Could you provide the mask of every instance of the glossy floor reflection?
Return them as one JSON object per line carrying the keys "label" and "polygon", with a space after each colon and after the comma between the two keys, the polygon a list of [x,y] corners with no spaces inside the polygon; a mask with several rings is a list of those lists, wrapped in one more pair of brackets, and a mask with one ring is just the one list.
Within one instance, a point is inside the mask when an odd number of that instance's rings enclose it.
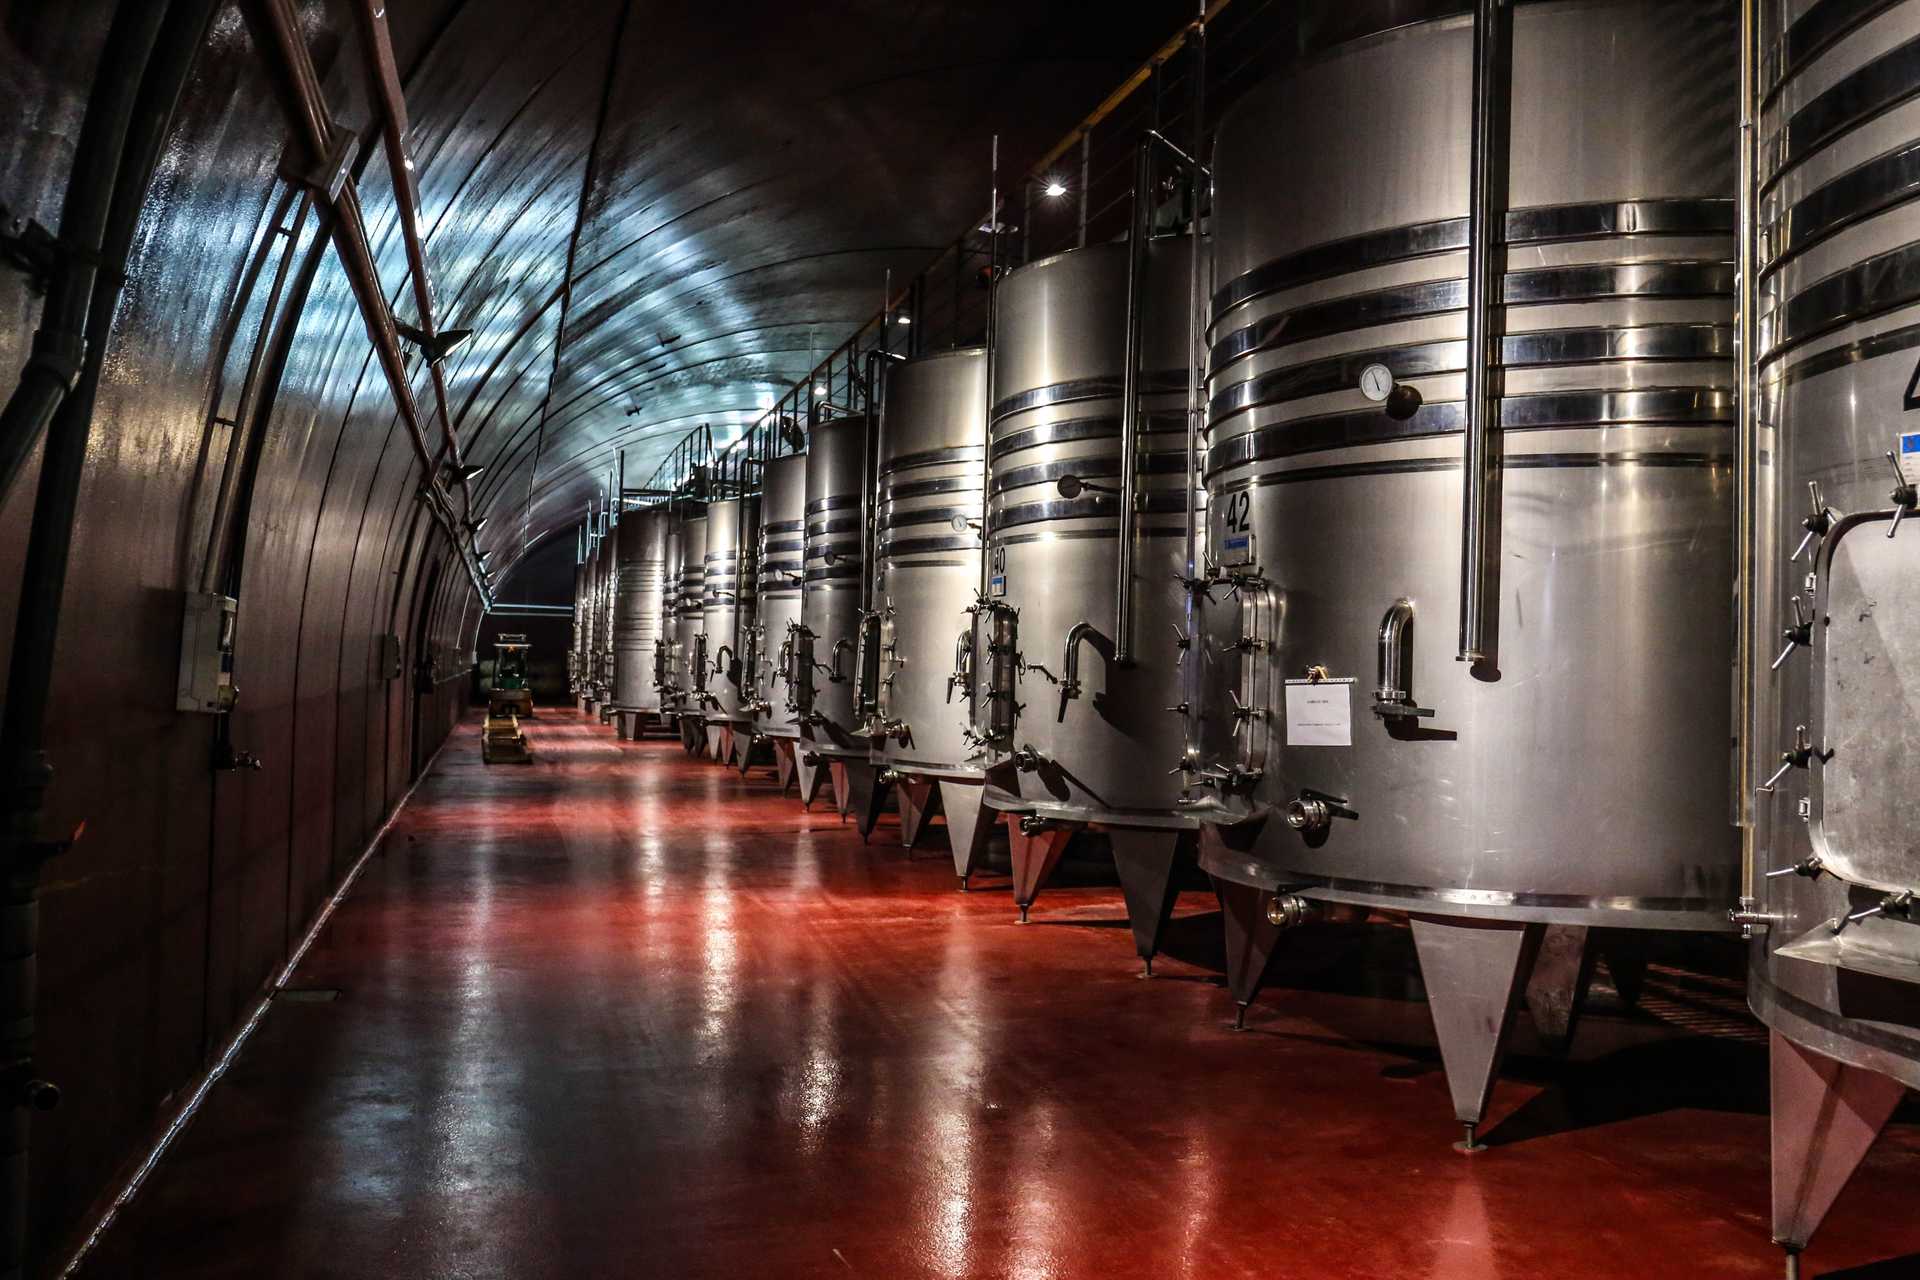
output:
{"label": "glossy floor reflection", "polygon": [[[1241,1035],[1207,959],[1209,897],[1184,898],[1175,956],[1141,982],[1113,889],[1050,889],[1025,929],[997,884],[958,895],[941,837],[915,858],[778,796],[765,769],[750,777],[687,759],[676,742],[619,743],[602,727],[562,712],[533,723],[534,766],[483,768],[473,727],[450,745],[246,1052],[84,1273],[89,1276],[380,1277],[1309,1277],[1778,1276],[1781,1262],[1768,1243],[1764,1055],[1736,1016],[1700,1020],[1716,1036],[1675,1039],[1594,1025],[1601,1052],[1563,1070],[1519,1064],[1496,1096],[1495,1151],[1462,1158],[1421,1005],[1405,992],[1270,988]],[[1894,1127],[1831,1218],[1808,1262],[1814,1275],[1920,1253],[1920,1130]]]}

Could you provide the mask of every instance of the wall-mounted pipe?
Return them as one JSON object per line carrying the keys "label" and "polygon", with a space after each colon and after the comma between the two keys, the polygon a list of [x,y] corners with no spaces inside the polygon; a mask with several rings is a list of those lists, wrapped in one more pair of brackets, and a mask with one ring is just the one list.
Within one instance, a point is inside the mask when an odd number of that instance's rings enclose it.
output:
{"label": "wall-mounted pipe", "polygon": [[[142,77],[168,8],[162,2],[119,7],[107,34],[77,142],[62,206],[57,244],[53,246],[45,298],[27,362],[0,416],[0,500],[4,500],[81,371],[85,360],[89,314],[96,297],[101,249]],[[102,300],[110,309],[118,295],[118,277],[108,274],[109,290]]]}
{"label": "wall-mounted pipe", "polygon": [[1741,832],[1740,910],[1749,914],[1758,909],[1761,883],[1753,760],[1754,700],[1759,674],[1751,620],[1755,614],[1758,567],[1754,530],[1759,472],[1757,400],[1756,250],[1753,208],[1757,174],[1757,25],[1754,0],[1741,0],[1739,36],[1740,122],[1738,164],[1740,191],[1737,203],[1736,334],[1736,466],[1735,599],[1739,606],[1735,638],[1736,691],[1734,736],[1736,744],[1731,817]]}
{"label": "wall-mounted pipe", "polygon": [[1508,163],[1507,140],[1511,109],[1511,77],[1506,0],[1476,0],[1474,25],[1470,173],[1470,239],[1468,259],[1467,418],[1463,448],[1462,539],[1458,660],[1477,664],[1491,657],[1495,641],[1490,629],[1489,590],[1495,566],[1490,563],[1489,526],[1498,461],[1494,442],[1500,401],[1494,316],[1504,271],[1503,241]]}
{"label": "wall-mounted pipe", "polygon": [[1116,560],[1113,633],[1114,663],[1124,665],[1132,661],[1134,584],[1134,543],[1136,538],[1140,385],[1145,305],[1144,296],[1152,213],[1151,190],[1154,140],[1147,136],[1137,146],[1132,197],[1126,293],[1126,321],[1122,386],[1121,454],[1118,493],[1119,523]]}

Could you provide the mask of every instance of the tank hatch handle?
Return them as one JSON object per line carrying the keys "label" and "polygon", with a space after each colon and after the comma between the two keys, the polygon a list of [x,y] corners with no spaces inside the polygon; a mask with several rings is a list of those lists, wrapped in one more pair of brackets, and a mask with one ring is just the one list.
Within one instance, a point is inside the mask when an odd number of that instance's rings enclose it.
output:
{"label": "tank hatch handle", "polygon": [[1920,490],[1906,479],[1895,454],[1890,449],[1885,456],[1894,473],[1896,484],[1890,496],[1895,508],[1892,520],[1886,535],[1888,539],[1894,539],[1903,520],[1920,509]]}
{"label": "tank hatch handle", "polygon": [[1402,597],[1387,609],[1381,621],[1378,636],[1378,686],[1374,694],[1372,709],[1375,715],[1386,720],[1432,716],[1436,713],[1431,709],[1418,706],[1412,696],[1414,605]]}
{"label": "tank hatch handle", "polygon": [[971,702],[974,694],[972,677],[974,648],[972,630],[968,629],[959,633],[955,641],[954,668],[947,678],[945,702],[951,705],[955,691],[959,690],[964,700]]}

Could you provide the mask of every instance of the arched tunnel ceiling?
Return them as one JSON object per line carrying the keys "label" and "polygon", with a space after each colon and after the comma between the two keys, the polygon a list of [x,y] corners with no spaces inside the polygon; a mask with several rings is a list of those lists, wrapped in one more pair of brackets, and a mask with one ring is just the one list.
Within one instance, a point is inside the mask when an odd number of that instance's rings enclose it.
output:
{"label": "arched tunnel ceiling", "polygon": [[[470,328],[476,336],[447,359],[450,402],[468,460],[488,467],[474,488],[495,570],[508,568],[534,542],[575,522],[620,448],[637,484],[690,428],[702,422],[736,433],[880,307],[887,271],[902,283],[987,206],[989,138],[998,131],[1009,177],[1061,136],[1178,27],[1190,7],[1184,0],[1034,4],[1029,0],[832,0],[811,4],[650,5],[621,0],[468,0],[437,16],[393,13],[412,122],[409,138],[442,328]],[[574,226],[572,297],[564,297]],[[567,328],[556,368],[563,305]]]}

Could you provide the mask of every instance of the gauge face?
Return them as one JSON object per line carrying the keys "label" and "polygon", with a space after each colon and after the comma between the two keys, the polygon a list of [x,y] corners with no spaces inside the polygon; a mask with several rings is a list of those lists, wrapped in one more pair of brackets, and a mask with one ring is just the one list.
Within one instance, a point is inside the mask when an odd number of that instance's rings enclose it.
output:
{"label": "gauge face", "polygon": [[1375,402],[1385,402],[1394,389],[1395,381],[1391,370],[1383,364],[1375,363],[1367,366],[1361,373],[1359,381],[1359,388],[1368,399]]}

